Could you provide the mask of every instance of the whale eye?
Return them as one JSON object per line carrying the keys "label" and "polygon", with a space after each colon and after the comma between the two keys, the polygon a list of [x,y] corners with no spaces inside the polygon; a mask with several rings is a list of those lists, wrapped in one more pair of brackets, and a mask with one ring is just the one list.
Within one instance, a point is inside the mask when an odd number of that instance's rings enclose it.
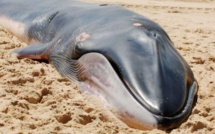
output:
{"label": "whale eye", "polygon": [[60,11],[57,11],[55,12],[49,16],[48,23],[52,23],[51,22],[56,16],[59,12]]}

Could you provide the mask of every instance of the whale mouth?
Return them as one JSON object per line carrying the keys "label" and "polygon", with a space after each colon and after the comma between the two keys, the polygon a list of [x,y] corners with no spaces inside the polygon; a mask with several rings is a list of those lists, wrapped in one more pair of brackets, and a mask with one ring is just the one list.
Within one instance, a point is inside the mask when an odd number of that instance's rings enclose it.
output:
{"label": "whale mouth", "polygon": [[196,102],[195,98],[197,93],[197,85],[196,81],[193,82],[189,89],[186,101],[182,109],[178,113],[171,116],[164,116],[154,113],[150,110],[144,105],[140,103],[137,96],[131,92],[131,90],[122,77],[116,67],[114,67],[106,57],[101,54],[97,53],[87,53],[78,59],[78,63],[81,68],[77,75],[78,81],[77,85],[81,90],[86,91],[94,95],[98,96],[105,102],[105,106],[109,108],[123,121],[130,126],[134,128],[143,129],[150,129],[154,128],[165,129],[165,130],[175,128],[185,120],[191,112],[192,108]]}
{"label": "whale mouth", "polygon": [[167,117],[163,116],[155,115],[154,116],[158,122],[158,128],[161,129],[166,130],[170,130],[175,128],[188,119],[188,116],[191,114],[192,110],[192,109],[196,104],[198,98],[197,93],[198,89],[198,85],[196,81],[194,81],[190,87],[189,90],[188,94],[187,99],[184,106],[182,110],[176,114],[177,115]]}

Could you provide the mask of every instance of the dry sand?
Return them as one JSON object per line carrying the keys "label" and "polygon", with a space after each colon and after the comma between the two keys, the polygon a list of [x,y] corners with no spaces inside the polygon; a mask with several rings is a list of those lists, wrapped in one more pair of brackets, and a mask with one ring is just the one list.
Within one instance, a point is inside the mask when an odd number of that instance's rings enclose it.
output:
{"label": "dry sand", "polygon": [[[61,77],[55,69],[50,65],[45,63],[41,63],[27,59],[19,60],[10,53],[13,49],[26,46],[26,44],[22,43],[15,37],[11,35],[1,27],[0,30],[0,133],[20,133],[39,133],[44,134],[52,133],[103,134],[111,134],[119,133],[123,134],[144,133],[167,133],[160,130],[142,131],[130,128],[118,119],[109,111],[104,108],[101,102],[84,94],[80,93],[76,86],[66,79]],[[179,51],[183,55],[190,65],[194,73],[199,84],[199,98],[197,104],[188,120],[179,127],[171,131],[171,133],[190,133],[215,134],[215,2],[211,0],[195,0],[199,2],[193,0],[181,2],[182,1],[163,1],[126,0],[126,3],[122,0],[99,0],[105,3],[110,2],[119,4],[134,11],[144,15],[160,24],[168,33]]]}

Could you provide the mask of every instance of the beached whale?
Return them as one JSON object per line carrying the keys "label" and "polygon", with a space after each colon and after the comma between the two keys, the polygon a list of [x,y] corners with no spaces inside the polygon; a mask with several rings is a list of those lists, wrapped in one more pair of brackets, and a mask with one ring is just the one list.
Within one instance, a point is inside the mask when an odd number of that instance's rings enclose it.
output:
{"label": "beached whale", "polygon": [[67,77],[79,87],[83,91],[89,92],[100,97],[110,109],[123,121],[132,127],[140,129],[150,129],[154,128],[167,129],[171,129],[180,125],[189,115],[196,101],[197,91],[197,83],[189,66],[182,56],[178,53],[167,33],[156,23],[143,16],[117,5],[87,3],[74,0],[0,0],[0,24],[21,40],[29,44],[29,46],[14,51],[18,58],[29,58],[35,60],[40,60],[47,61],[53,65],[61,75]]}

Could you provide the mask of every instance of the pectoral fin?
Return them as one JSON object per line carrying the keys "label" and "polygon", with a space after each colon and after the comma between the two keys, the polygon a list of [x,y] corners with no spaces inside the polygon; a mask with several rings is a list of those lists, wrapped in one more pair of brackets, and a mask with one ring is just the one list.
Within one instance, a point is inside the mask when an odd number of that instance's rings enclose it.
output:
{"label": "pectoral fin", "polygon": [[19,57],[19,59],[28,58],[34,60],[45,61],[49,61],[49,54],[51,50],[51,46],[47,44],[32,44],[34,45],[30,45],[26,47],[14,50],[13,53],[15,53],[18,59]]}

